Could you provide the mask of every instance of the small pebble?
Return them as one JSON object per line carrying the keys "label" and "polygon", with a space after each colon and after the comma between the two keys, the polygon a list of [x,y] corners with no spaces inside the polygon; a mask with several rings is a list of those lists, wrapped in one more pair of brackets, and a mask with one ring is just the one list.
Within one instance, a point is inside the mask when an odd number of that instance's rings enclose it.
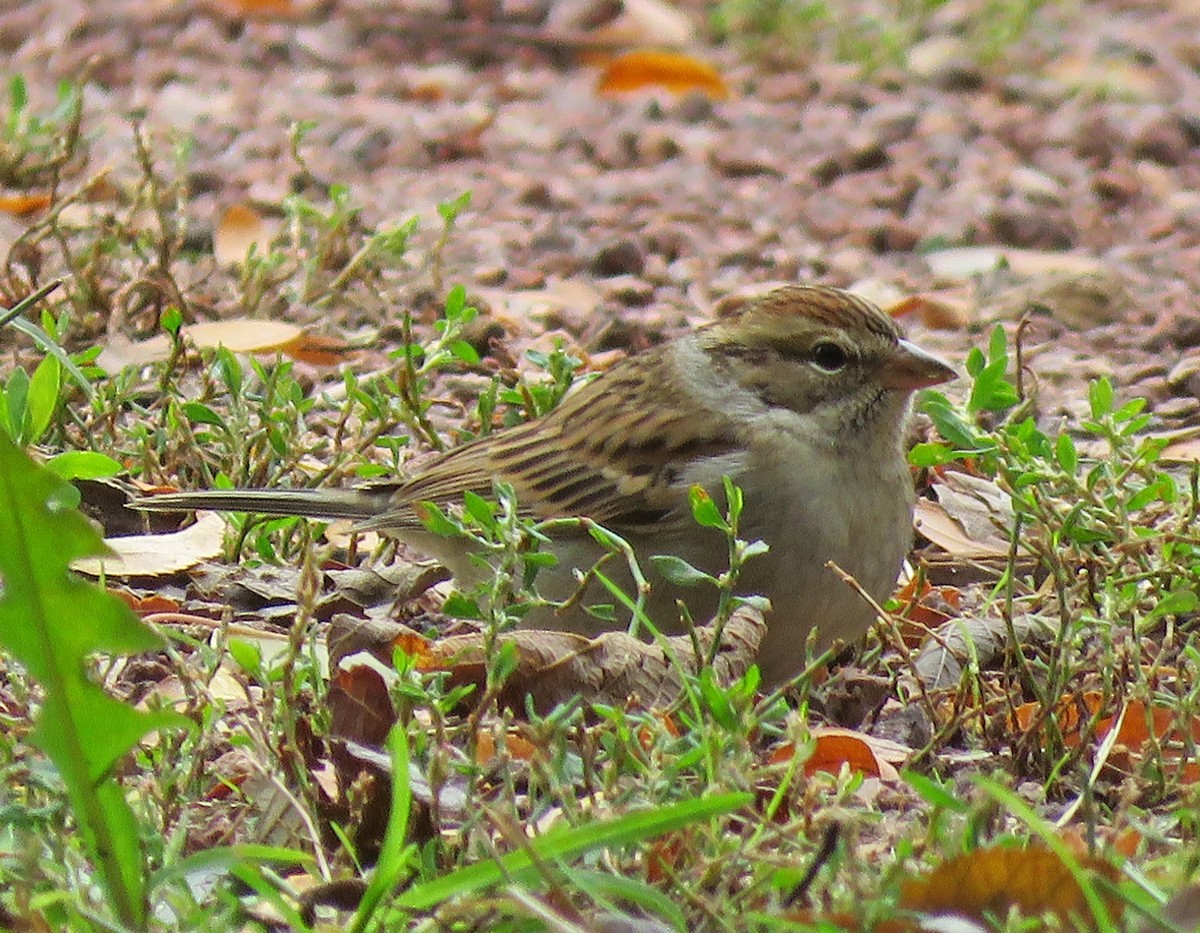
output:
{"label": "small pebble", "polygon": [[1182,420],[1190,418],[1200,411],[1200,399],[1193,397],[1178,397],[1155,405],[1153,409],[1155,415],[1163,419]]}
{"label": "small pebble", "polygon": [[611,242],[601,247],[594,256],[590,265],[592,273],[604,277],[612,277],[622,275],[640,275],[644,267],[644,258],[640,247],[633,240],[625,238]]}

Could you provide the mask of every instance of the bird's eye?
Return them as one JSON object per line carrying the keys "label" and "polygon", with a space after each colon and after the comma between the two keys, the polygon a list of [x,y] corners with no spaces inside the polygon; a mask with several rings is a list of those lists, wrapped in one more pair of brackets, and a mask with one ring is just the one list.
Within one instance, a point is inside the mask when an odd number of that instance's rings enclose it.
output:
{"label": "bird's eye", "polygon": [[848,361],[848,355],[846,350],[838,344],[830,341],[822,341],[813,346],[811,354],[811,361],[820,369],[829,373],[836,373],[845,367]]}

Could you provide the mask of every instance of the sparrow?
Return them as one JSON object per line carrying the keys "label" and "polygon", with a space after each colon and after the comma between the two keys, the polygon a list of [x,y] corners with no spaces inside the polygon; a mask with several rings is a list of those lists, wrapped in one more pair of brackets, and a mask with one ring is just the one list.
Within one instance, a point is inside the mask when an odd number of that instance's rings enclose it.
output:
{"label": "sparrow", "polygon": [[[494,432],[437,455],[408,476],[350,489],[259,489],[188,492],[142,497],[133,506],[158,511],[202,509],[355,521],[357,528],[392,535],[443,563],[465,587],[482,576],[467,541],[430,532],[419,518],[420,504],[459,505],[468,491],[490,498],[495,480],[511,484],[522,511],[534,518],[588,517],[629,542],[651,586],[645,605],[649,616],[666,635],[685,629],[677,601],[682,600],[697,623],[708,620],[718,604],[716,587],[679,587],[657,573],[650,556],[671,554],[714,576],[728,569],[728,544],[722,532],[695,524],[688,489],[697,484],[723,503],[723,477],[729,477],[744,493],[739,537],[766,542],[768,551],[745,562],[736,584],[737,594],[769,597],[772,606],[758,659],[764,687],[781,684],[804,668],[807,638],[814,628],[816,650],[863,636],[876,618],[871,606],[826,567],[831,560],[850,573],[877,603],[888,598],[912,541],[913,486],[903,445],[913,392],[955,378],[953,367],[905,340],[893,319],[867,300],[840,289],[816,285],[789,285],[772,290],[675,339],[626,358],[567,395],[555,410],[534,420]],[[604,550],[584,529],[556,535],[550,544],[559,561],[536,577],[537,590],[552,600],[567,600]],[[614,600],[595,583],[565,611],[535,609],[521,622],[524,627],[563,629],[594,636],[614,626],[586,606]],[[632,593],[632,576],[611,560],[604,572]]]}

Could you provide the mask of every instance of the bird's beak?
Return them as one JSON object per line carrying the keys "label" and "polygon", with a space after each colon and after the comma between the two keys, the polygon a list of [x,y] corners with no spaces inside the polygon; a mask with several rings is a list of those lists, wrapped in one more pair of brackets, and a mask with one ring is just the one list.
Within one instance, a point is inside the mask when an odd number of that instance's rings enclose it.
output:
{"label": "bird's beak", "polygon": [[929,387],[957,378],[958,374],[955,369],[945,362],[921,349],[907,340],[901,339],[895,352],[884,365],[879,378],[883,386],[890,389],[910,392]]}

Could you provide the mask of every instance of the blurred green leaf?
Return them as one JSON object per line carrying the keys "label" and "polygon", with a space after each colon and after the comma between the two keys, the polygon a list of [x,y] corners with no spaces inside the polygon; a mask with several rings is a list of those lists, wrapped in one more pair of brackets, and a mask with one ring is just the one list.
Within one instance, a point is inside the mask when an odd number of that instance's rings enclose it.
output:
{"label": "blurred green leaf", "polygon": [[107,455],[92,451],[67,451],[53,457],[46,463],[46,467],[62,479],[69,481],[75,479],[94,479],[118,475],[125,470],[123,465]]}
{"label": "blurred green leaf", "polygon": [[47,469],[38,467],[4,435],[0,434],[0,579],[0,646],[12,654],[41,684],[45,694],[33,738],[57,767],[67,788],[73,812],[113,912],[125,926],[143,927],[147,919],[145,872],[136,822],[114,773],[117,763],[147,732],[186,725],[186,720],[170,712],[144,713],[111,697],[89,675],[94,656],[149,651],[159,647],[161,639],[141,624],[120,600],[70,572],[71,560],[105,553],[100,536],[79,512],[60,508],[65,483]]}

